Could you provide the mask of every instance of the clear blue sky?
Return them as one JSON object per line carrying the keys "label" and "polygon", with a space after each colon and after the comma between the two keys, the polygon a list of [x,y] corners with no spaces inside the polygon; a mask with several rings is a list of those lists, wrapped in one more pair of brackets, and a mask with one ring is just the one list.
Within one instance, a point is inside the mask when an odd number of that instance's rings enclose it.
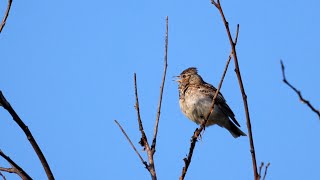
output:
{"label": "clear blue sky", "polygon": [[[141,113],[147,135],[152,136],[163,68],[165,17],[169,15],[169,44],[167,80],[165,86],[155,163],[159,179],[177,179],[180,175],[183,164],[183,159],[188,152],[191,135],[197,126],[183,116],[179,109],[177,85],[171,78],[188,67],[195,66],[206,81],[217,86],[230,50],[228,39],[218,11],[209,1],[101,1],[81,1],[14,1],[6,26],[0,35],[1,65],[0,88],[20,116],[29,127],[48,160],[56,179],[150,179],[149,175],[115,123],[115,118],[119,121],[140,151],[138,143],[140,139],[134,106],[133,73],[137,73]],[[247,94],[251,116],[258,164],[262,161],[271,163],[267,179],[320,179],[319,168],[319,151],[320,119],[304,105],[299,102],[296,96],[281,80],[280,59],[285,62],[288,80],[301,90],[306,98],[318,108],[320,107],[319,63],[320,22],[319,1],[314,0],[302,1],[232,1],[221,0],[230,28],[235,32],[236,23],[240,23],[240,33],[237,47],[240,66]],[[225,129],[215,126],[207,129],[201,142],[197,144],[192,162],[186,179],[252,179],[253,174],[248,138],[244,137],[234,139]],[[37,157],[23,133],[13,121],[7,112],[0,108],[0,148],[20,165],[35,179],[46,179],[45,174]],[[232,62],[222,88],[222,92],[235,113],[243,131],[247,132],[241,95]],[[7,5],[7,1],[1,1],[0,6],[1,19]],[[16,175],[5,174],[8,179],[18,179]],[[0,166],[7,166],[6,162],[0,159]]]}

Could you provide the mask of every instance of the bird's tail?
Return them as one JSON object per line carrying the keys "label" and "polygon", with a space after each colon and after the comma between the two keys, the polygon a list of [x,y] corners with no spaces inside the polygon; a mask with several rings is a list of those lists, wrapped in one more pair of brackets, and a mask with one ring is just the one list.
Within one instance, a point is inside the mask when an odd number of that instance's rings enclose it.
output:
{"label": "bird's tail", "polygon": [[244,132],[240,130],[237,126],[230,121],[229,122],[226,128],[227,130],[228,128],[228,130],[234,138],[237,138],[241,136],[247,136]]}

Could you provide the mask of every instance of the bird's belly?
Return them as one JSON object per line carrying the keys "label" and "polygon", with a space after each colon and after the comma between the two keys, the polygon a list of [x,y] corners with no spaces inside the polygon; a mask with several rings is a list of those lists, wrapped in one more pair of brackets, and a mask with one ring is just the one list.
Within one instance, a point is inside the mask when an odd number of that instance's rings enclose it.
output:
{"label": "bird's belly", "polygon": [[[197,99],[191,96],[187,98],[185,98],[184,102],[180,102],[180,107],[184,114],[191,120],[198,124],[202,124],[201,123],[205,118],[207,116],[212,105],[212,100],[213,99],[204,97],[202,98],[197,97]],[[214,109],[206,125],[207,126],[215,124],[222,118],[223,118],[223,115],[221,111],[217,105],[215,105]]]}

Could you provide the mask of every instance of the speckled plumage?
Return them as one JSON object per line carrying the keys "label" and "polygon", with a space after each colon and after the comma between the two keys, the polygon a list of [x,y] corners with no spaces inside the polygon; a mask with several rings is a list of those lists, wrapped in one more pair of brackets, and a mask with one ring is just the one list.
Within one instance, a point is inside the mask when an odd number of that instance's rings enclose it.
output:
{"label": "speckled plumage", "polygon": [[[179,89],[179,100],[180,108],[184,115],[196,123],[200,124],[208,114],[212,104],[213,97],[217,89],[210,84],[206,83],[198,73],[196,68],[192,67],[183,71],[178,77],[179,78],[177,81],[179,84],[178,91]],[[216,99],[214,109],[207,122],[206,126],[217,124],[221,127],[225,128],[236,138],[240,136],[245,136],[247,135],[236,126],[240,126],[236,119],[234,114],[230,108],[227,103],[220,91]]]}

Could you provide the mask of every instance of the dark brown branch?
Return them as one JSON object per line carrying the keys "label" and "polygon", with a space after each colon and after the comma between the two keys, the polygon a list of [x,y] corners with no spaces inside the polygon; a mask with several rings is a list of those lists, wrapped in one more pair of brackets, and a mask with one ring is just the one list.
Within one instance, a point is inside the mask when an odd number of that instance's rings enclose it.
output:
{"label": "dark brown branch", "polygon": [[246,95],[241,75],[238,61],[236,49],[235,47],[236,45],[232,38],[229,27],[229,25],[225,17],[219,0],[216,2],[213,0],[211,0],[212,4],[216,6],[220,13],[225,26],[226,31],[228,35],[229,40],[232,50],[235,66],[235,70],[237,77],[243,100],[244,107],[246,116],[247,126],[249,137],[250,146],[250,150],[252,158],[253,169],[254,173],[254,179],[257,180],[259,179],[259,175],[258,175],[256,159],[254,144],[252,132],[250,117],[247,99],[247,95]]}
{"label": "dark brown branch", "polygon": [[32,178],[18,165],[14,162],[11,158],[4,154],[2,150],[0,150],[0,156],[4,158],[12,167],[13,168],[2,168],[1,166],[0,171],[10,172],[8,173],[14,173],[18,175],[24,180],[32,180]]}
{"label": "dark brown branch", "polygon": [[[182,180],[184,179],[191,161],[193,154],[194,149],[198,138],[201,133],[205,128],[205,124],[206,124],[214,108],[215,101],[219,93],[228,68],[232,55],[232,51],[228,58],[226,65],[217,90],[214,95],[211,108],[208,114],[204,120],[200,125],[200,127],[195,130],[193,135],[191,138],[191,142],[188,155],[187,158],[183,158],[185,165],[182,170],[182,173],[180,177],[180,180]],[[236,34],[236,40],[238,37],[239,26],[238,26]]]}
{"label": "dark brown branch", "polygon": [[7,17],[8,19],[9,13],[11,8],[12,0],[8,0],[8,5],[3,19],[0,26],[0,32],[1,34],[2,30],[4,27],[6,23]]}
{"label": "dark brown branch", "polygon": [[17,114],[9,103],[5,98],[2,93],[2,91],[0,91],[0,103],[11,115],[13,119],[19,126],[24,132],[26,136],[33,148],[41,162],[44,169],[49,180],[53,180],[54,178],[54,177],[50,169],[49,165],[46,160],[41,150],[31,133],[27,126],[24,123]]}
{"label": "dark brown branch", "polygon": [[167,63],[168,44],[168,15],[166,18],[166,27],[165,40],[165,44],[164,61],[164,69],[161,86],[160,89],[160,94],[158,106],[157,110],[157,114],[156,121],[154,129],[154,134],[152,143],[151,148],[153,154],[155,153],[156,141],[158,130],[159,121],[160,117],[161,104],[162,104],[163,91],[166,77]]}
{"label": "dark brown branch", "polygon": [[118,122],[117,120],[114,120],[115,122],[121,130],[124,135],[134,150],[143,164],[144,164],[147,169],[148,169],[148,163],[145,161],[143,159],[139,152],[138,152],[136,148],[126,133],[122,127]]}
{"label": "dark brown branch", "polygon": [[289,86],[293,91],[295,91],[298,96],[300,101],[305,104],[307,104],[307,105],[311,110],[317,114],[320,119],[320,111],[314,108],[312,104],[311,106],[311,103],[307,100],[302,97],[301,91],[297,90],[294,86],[287,81],[285,74],[285,67],[282,60],[280,60],[282,72],[283,78],[283,82]]}

